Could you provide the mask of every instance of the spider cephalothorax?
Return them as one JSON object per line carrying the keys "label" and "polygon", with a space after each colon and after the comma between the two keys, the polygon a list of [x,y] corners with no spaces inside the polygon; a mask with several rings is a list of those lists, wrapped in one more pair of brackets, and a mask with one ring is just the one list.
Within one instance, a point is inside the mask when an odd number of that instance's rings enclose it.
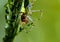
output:
{"label": "spider cephalothorax", "polygon": [[25,23],[28,23],[27,14],[25,13],[24,12],[21,16],[21,21]]}

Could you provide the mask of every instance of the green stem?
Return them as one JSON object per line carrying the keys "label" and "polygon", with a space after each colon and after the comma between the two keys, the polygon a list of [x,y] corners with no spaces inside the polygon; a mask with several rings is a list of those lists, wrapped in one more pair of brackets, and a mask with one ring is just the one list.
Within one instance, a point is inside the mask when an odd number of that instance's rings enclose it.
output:
{"label": "green stem", "polygon": [[[5,28],[5,37],[3,38],[3,42],[13,42],[13,41],[16,35],[17,35],[18,28],[20,24],[19,24],[19,22],[18,22],[19,20],[18,19],[19,18],[19,14],[20,14],[19,12],[20,12],[21,9],[22,3],[23,0],[8,0],[7,4],[5,6],[6,9],[5,9],[6,15],[5,15],[6,23],[7,24]],[[24,7],[25,7],[25,10],[27,6],[29,3],[26,3],[26,0],[25,0]],[[11,4],[11,3],[13,3]],[[28,0],[27,0],[28,1]],[[26,3],[26,4],[25,4]],[[22,29],[21,30],[22,30]]]}

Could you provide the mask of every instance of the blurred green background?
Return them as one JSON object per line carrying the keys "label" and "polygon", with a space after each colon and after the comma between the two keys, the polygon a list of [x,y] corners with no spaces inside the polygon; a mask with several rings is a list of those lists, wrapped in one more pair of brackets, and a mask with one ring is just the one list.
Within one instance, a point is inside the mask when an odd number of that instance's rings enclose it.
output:
{"label": "blurred green background", "polygon": [[[34,21],[35,26],[32,28],[31,32],[27,33],[23,32],[20,33],[15,37],[14,42],[60,42],[60,0],[37,0],[34,5],[33,8],[33,9],[37,10],[40,9],[38,10],[43,10],[43,14],[40,18],[40,14],[39,16],[40,12],[34,12],[32,15],[32,17]],[[6,0],[0,0],[0,42],[2,42],[2,37],[3,39],[5,32],[4,34],[5,29],[4,31],[5,21],[4,16],[5,14],[4,9],[3,5],[4,7],[4,4],[8,1]],[[38,19],[39,17],[40,19],[41,20]]]}

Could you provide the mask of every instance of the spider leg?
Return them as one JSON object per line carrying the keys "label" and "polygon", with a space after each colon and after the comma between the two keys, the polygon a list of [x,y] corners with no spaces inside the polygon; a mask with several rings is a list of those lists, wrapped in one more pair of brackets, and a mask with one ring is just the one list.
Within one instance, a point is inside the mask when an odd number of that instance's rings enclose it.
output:
{"label": "spider leg", "polygon": [[29,16],[27,16],[28,19],[32,22],[33,22],[32,18]]}

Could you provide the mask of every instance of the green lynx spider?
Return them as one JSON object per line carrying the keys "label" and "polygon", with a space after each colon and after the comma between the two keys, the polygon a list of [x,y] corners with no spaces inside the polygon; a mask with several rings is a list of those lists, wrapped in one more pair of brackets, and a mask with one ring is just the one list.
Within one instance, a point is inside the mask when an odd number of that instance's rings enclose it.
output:
{"label": "green lynx spider", "polygon": [[[32,3],[28,0],[7,0],[9,1],[5,4],[4,8],[5,6],[5,13],[6,11],[5,17],[6,21],[5,32],[5,37],[3,38],[3,42],[13,42],[15,36],[20,32],[26,28],[26,26],[31,26],[33,24],[33,20],[30,18],[29,14],[31,14],[32,13],[30,9],[30,5],[31,6],[33,5],[29,3]],[[27,15],[28,20],[29,18],[28,22],[29,20],[29,23],[25,25],[22,25],[21,20],[21,15],[22,13],[26,13]]]}

